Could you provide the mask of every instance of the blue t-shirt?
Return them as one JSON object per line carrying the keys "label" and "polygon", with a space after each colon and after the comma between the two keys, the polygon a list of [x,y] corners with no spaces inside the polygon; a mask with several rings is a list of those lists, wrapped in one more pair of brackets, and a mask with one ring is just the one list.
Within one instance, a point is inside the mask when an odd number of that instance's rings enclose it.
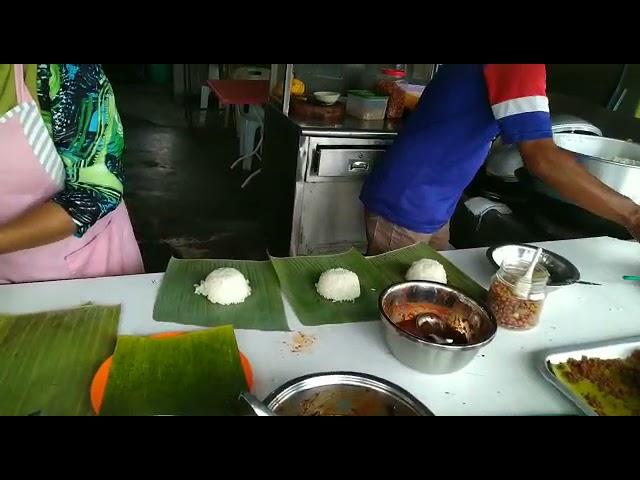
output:
{"label": "blue t-shirt", "polygon": [[500,134],[506,144],[552,137],[551,125],[546,88],[546,73],[544,64],[450,64],[442,67],[427,87],[417,107],[384,157],[367,178],[360,197],[366,209],[398,225],[419,233],[434,233],[449,221],[464,190],[472,180],[486,159],[491,142]]}

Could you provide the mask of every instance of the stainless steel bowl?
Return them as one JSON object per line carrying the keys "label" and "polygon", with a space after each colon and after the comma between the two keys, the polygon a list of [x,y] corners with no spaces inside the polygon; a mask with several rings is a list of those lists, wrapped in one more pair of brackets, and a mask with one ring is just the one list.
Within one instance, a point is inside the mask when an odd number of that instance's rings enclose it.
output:
{"label": "stainless steel bowl", "polygon": [[[483,307],[460,291],[447,285],[434,282],[411,281],[394,285],[383,291],[379,299],[379,307],[386,341],[392,353],[400,362],[422,373],[437,374],[451,373],[461,369],[471,362],[480,349],[492,341],[496,333],[497,327],[496,321]],[[408,302],[427,303],[447,307],[458,313],[455,315],[461,320],[459,325],[451,325],[466,336],[468,343],[464,345],[446,345],[433,343],[411,334],[396,325],[402,319],[394,316],[393,306]]]}
{"label": "stainless steel bowl", "polygon": [[432,412],[418,400],[404,389],[386,380],[368,374],[351,372],[330,372],[313,374],[291,380],[271,393],[263,402],[278,415],[287,416],[433,416]]}
{"label": "stainless steel bowl", "polygon": [[[552,292],[564,286],[570,285],[580,280],[580,273],[576,266],[564,257],[543,248],[543,251],[540,262],[547,270],[550,276],[550,280],[548,284],[548,291]],[[537,249],[535,246],[524,244],[506,244],[489,248],[486,253],[487,258],[497,270],[504,261],[514,262],[520,260],[527,261],[531,261]]]}

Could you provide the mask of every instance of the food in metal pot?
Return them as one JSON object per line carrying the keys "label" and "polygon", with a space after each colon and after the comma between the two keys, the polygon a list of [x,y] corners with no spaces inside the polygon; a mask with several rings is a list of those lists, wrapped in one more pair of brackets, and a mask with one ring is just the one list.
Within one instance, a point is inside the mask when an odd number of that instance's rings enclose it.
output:
{"label": "food in metal pot", "polygon": [[451,308],[424,302],[408,302],[404,303],[393,304],[389,308],[389,316],[393,319],[396,326],[407,333],[426,341],[433,342],[434,338],[447,339],[451,341],[435,341],[437,343],[463,345],[468,343],[468,339],[464,331],[464,326],[462,321],[454,322],[449,322],[453,317]]}
{"label": "food in metal pot", "polygon": [[312,374],[292,380],[274,391],[263,402],[280,416],[432,416],[430,410],[408,392],[396,385],[383,379],[362,373],[350,372],[329,372]]}

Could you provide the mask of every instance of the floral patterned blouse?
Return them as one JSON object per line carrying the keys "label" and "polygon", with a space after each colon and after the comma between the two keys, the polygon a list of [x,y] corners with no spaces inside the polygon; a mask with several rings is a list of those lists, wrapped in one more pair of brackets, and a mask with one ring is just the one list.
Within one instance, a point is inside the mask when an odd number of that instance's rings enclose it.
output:
{"label": "floral patterned blouse", "polygon": [[99,64],[39,64],[37,68],[37,83],[38,99],[42,115],[65,166],[66,176],[65,188],[53,199],[67,211],[77,225],[77,236],[81,236],[100,219],[115,209],[122,200],[124,175],[123,166],[124,136],[122,124],[116,107],[113,89]]}

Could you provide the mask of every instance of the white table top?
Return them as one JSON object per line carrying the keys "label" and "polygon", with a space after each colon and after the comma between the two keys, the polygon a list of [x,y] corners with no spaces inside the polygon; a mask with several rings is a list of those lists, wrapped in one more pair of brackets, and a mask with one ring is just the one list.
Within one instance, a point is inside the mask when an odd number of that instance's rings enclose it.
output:
{"label": "white table top", "polygon": [[[319,327],[303,327],[285,301],[285,309],[292,332],[268,332],[236,330],[239,347],[253,365],[255,381],[254,392],[261,397],[292,378],[315,372],[343,370],[364,372],[382,377],[403,387],[420,399],[437,415],[525,415],[578,413],[572,404],[542,378],[534,361],[535,354],[544,349],[636,335],[640,335],[640,282],[622,281],[622,275],[640,275],[640,244],[603,237],[543,243],[539,244],[569,259],[578,267],[584,280],[604,284],[600,286],[575,285],[558,290],[548,297],[539,327],[527,332],[514,332],[500,329],[493,342],[482,350],[468,366],[456,373],[440,376],[422,374],[405,367],[392,356],[383,339],[379,321]],[[101,304],[122,304],[119,334],[148,334],[167,331],[193,330],[198,328],[152,321],[152,309],[162,273],[135,276],[0,286],[0,310],[4,313],[22,313],[71,307],[90,302]],[[445,256],[486,288],[494,271],[485,256],[486,248],[444,252]],[[312,344],[296,352],[292,345],[298,331],[310,336]]]}

